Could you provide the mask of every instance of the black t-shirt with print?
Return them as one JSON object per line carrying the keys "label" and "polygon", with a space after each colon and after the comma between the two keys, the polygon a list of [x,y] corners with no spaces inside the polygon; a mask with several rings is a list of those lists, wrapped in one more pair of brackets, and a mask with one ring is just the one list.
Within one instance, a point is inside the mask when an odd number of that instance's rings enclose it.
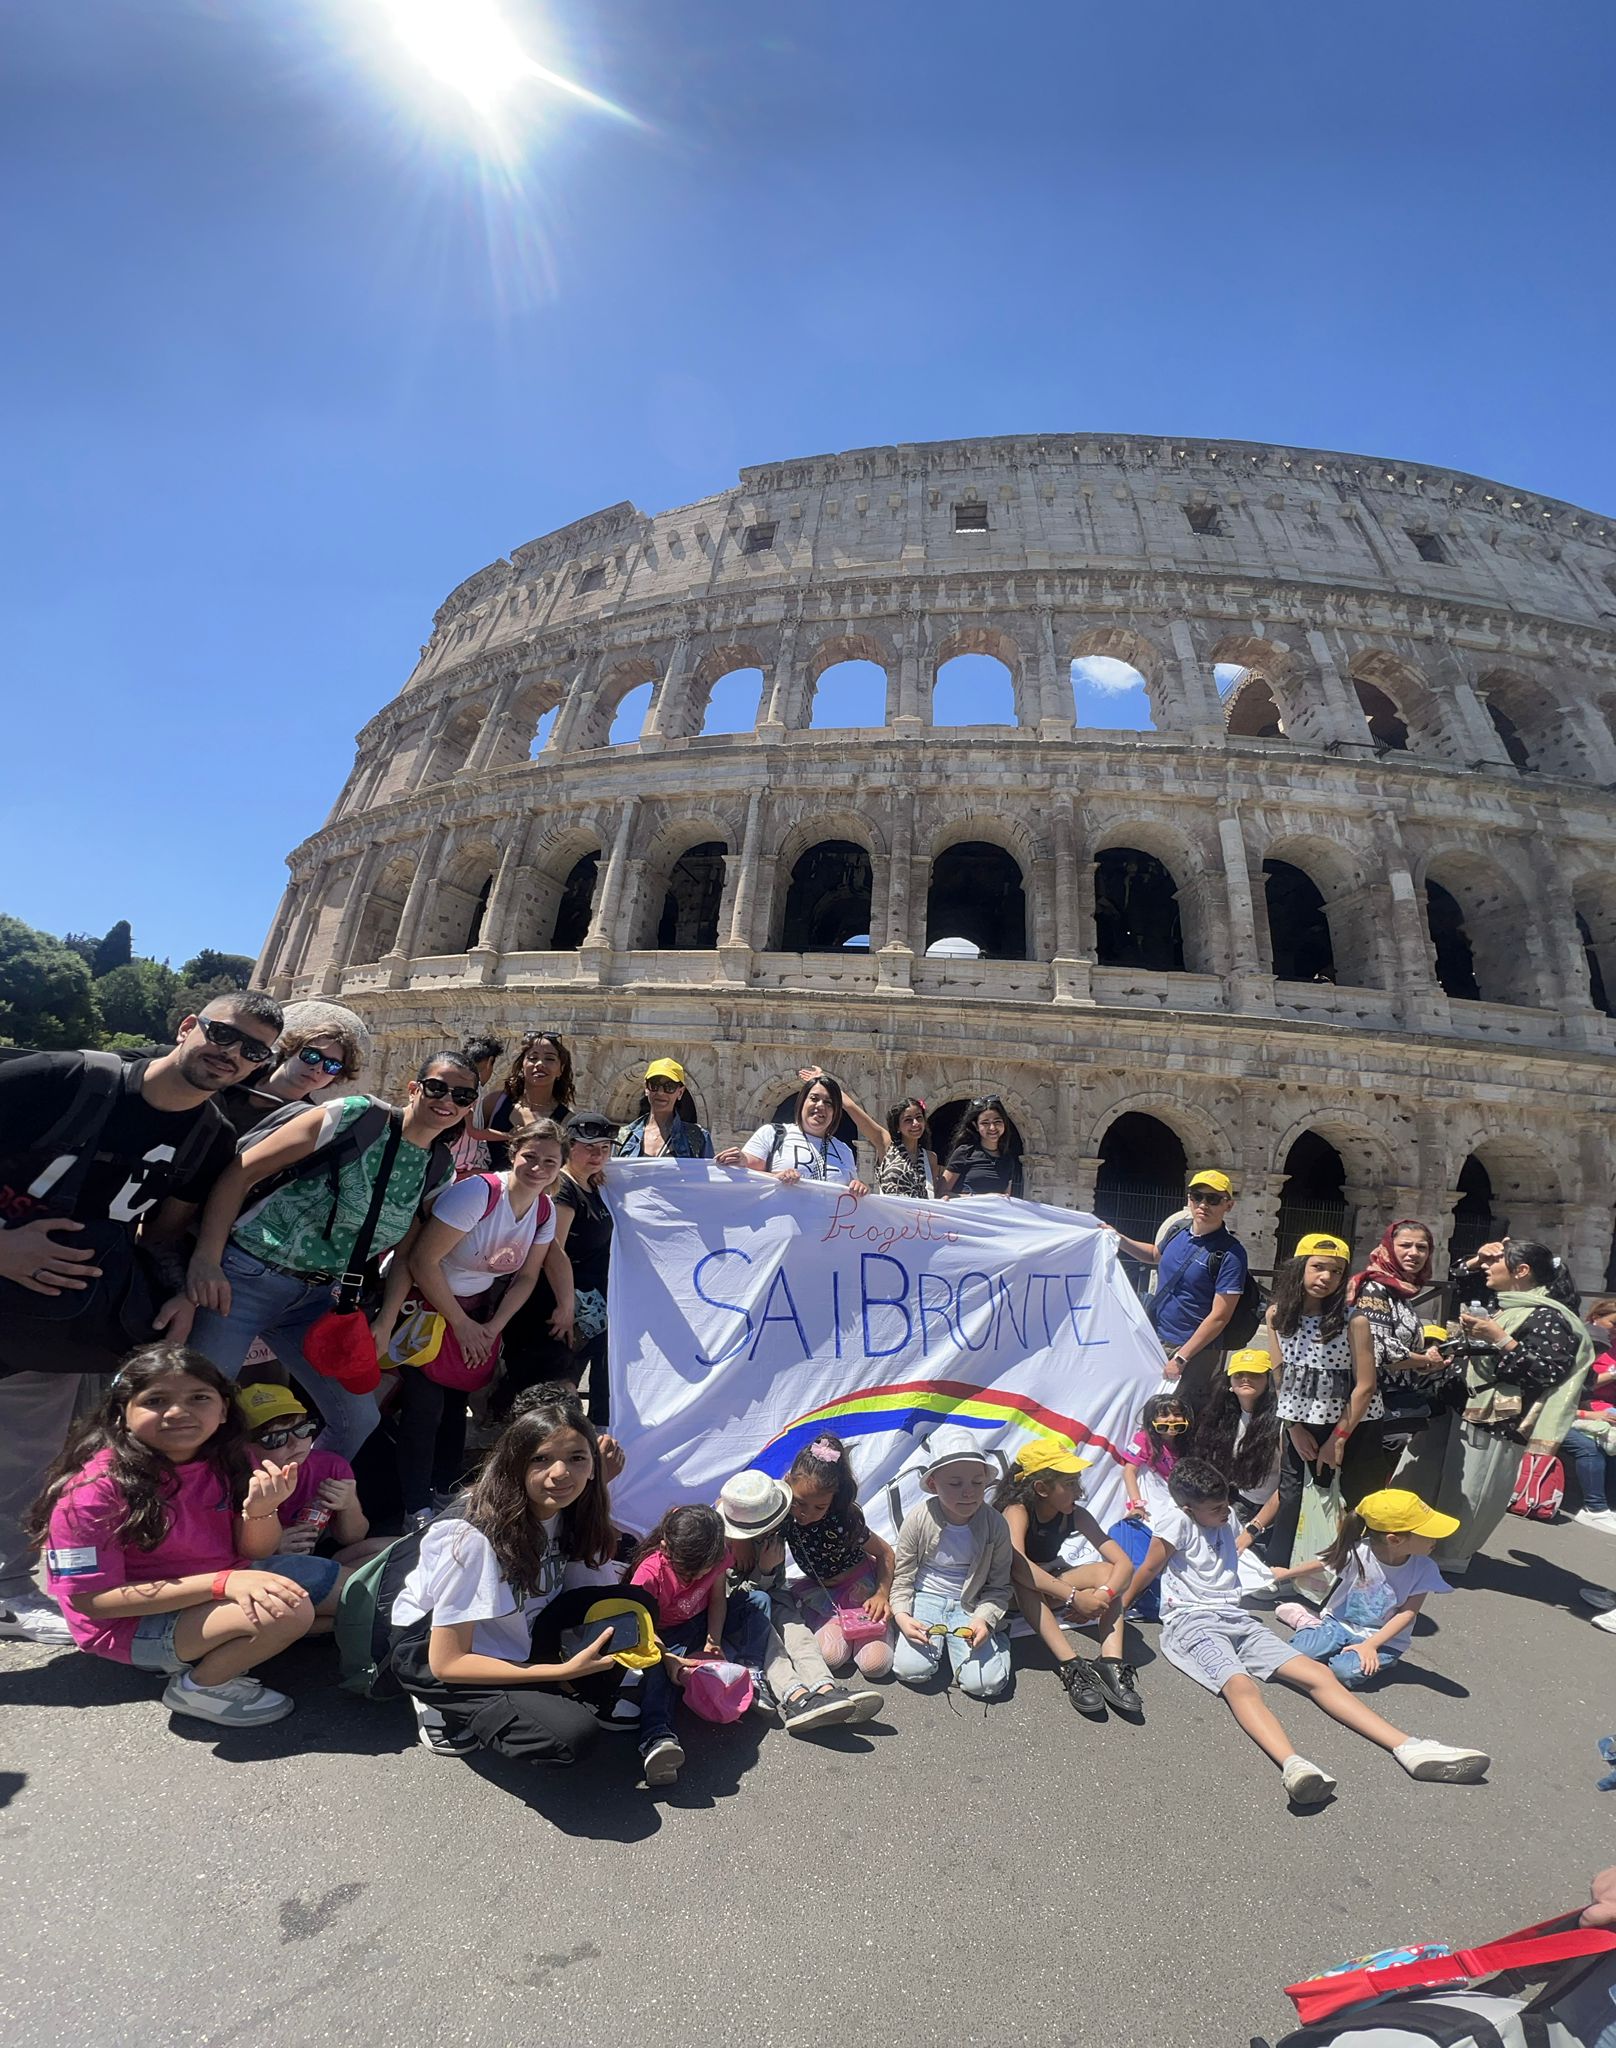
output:
{"label": "black t-shirt with print", "polygon": [[575,1289],[606,1293],[613,1223],[601,1191],[586,1189],[563,1173],[554,1192],[554,1199],[574,1212],[564,1246],[573,1270]]}
{"label": "black t-shirt with print", "polygon": [[782,1528],[785,1539],[795,1564],[802,1571],[826,1583],[836,1580],[867,1560],[864,1546],[869,1536],[862,1514],[855,1504],[843,1519],[829,1513],[816,1523],[801,1524],[789,1517]]}
{"label": "black t-shirt with print", "polygon": [[960,1144],[952,1150],[947,1160],[945,1170],[959,1176],[953,1194],[984,1195],[1020,1194],[1021,1190],[1021,1172],[1019,1159],[1003,1152],[994,1155],[981,1145]]}
{"label": "black t-shirt with print", "polygon": [[[234,1157],[234,1138],[227,1124],[221,1123],[215,1139],[185,1182],[156,1192],[144,1186],[150,1167],[175,1158],[197,1117],[210,1113],[208,1103],[183,1111],[155,1110],[137,1090],[148,1061],[136,1061],[115,1098],[96,1143],[96,1158],[71,1209],[75,1221],[117,1220],[134,1224],[162,1191],[185,1203],[201,1203],[221,1171]],[[77,1052],[46,1052],[0,1062],[0,1210],[7,1224],[25,1222],[35,1215],[63,1213],[48,1197],[28,1198],[22,1172],[32,1163],[36,1180],[43,1174],[30,1157],[41,1139],[63,1119],[77,1094],[83,1063]]]}

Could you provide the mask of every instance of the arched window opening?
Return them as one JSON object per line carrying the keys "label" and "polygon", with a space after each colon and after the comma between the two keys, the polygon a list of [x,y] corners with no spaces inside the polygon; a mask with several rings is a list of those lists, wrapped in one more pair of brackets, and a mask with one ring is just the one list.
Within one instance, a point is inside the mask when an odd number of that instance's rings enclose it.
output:
{"label": "arched window opening", "polygon": [[[1094,1202],[1095,1214],[1126,1236],[1150,1242],[1164,1221],[1184,1207],[1188,1170],[1185,1149],[1175,1132],[1158,1118],[1141,1112],[1126,1112],[1113,1121],[1101,1139]],[[1135,1286],[1143,1292],[1152,1270],[1124,1257],[1122,1264]]]}
{"label": "arched window opening", "polygon": [[1376,685],[1362,680],[1355,680],[1354,687],[1371,739],[1379,752],[1408,751],[1409,729],[1390,696]]}
{"label": "arched window opening", "polygon": [[1452,1000],[1482,1001],[1475,968],[1474,951],[1460,904],[1440,883],[1427,879],[1426,888],[1427,917],[1436,961],[1436,973],[1439,986]]}
{"label": "arched window opening", "polygon": [[1026,897],[1022,871],[1012,855],[999,846],[985,842],[961,842],[939,853],[933,861],[927,906],[926,941],[928,953],[935,942],[946,937],[962,937],[978,947],[981,957],[992,959],[1027,959]]}
{"label": "arched window opening", "polygon": [[387,868],[372,889],[361,917],[353,948],[353,964],[368,964],[381,960],[394,944],[414,871],[408,862],[395,862]]}
{"label": "arched window opening", "polygon": [[1077,726],[1089,729],[1151,731],[1156,730],[1145,676],[1129,663],[1103,654],[1076,658],[1070,663]]}
{"label": "arched window opening", "polygon": [[495,879],[492,873],[484,879],[477,893],[465,930],[465,935],[459,950],[468,951],[479,945],[482,939],[486,915]]}
{"label": "arched window opening", "polygon": [[[850,1116],[844,1113],[832,1134],[852,1149],[857,1160],[858,1131]],[[775,1123],[795,1122],[798,1096],[793,1092],[776,1105],[771,1121]]]}
{"label": "arched window opening", "polygon": [[598,849],[582,856],[571,868],[562,889],[550,942],[550,949],[557,951],[577,950],[583,944],[590,927],[594,896],[601,857]]}
{"label": "arched window opening", "polygon": [[1176,884],[1169,870],[1156,856],[1128,846],[1104,850],[1095,861],[1095,905],[1097,958],[1100,965],[1172,972],[1184,970],[1185,958]]}
{"label": "arched window opening", "polygon": [[656,936],[657,948],[677,950],[707,950],[717,946],[720,903],[722,899],[727,849],[723,840],[699,843],[682,854],[671,869]]}
{"label": "arched window opening", "polygon": [[957,934],[951,934],[939,938],[928,944],[925,950],[925,957],[974,959],[982,957],[982,948],[973,941]]}
{"label": "arched window opening", "polygon": [[1528,748],[1517,726],[1508,713],[1489,699],[1486,705],[1489,716],[1511,762],[1522,772],[1531,772],[1533,765]]}
{"label": "arched window opening", "polygon": [[1582,947],[1588,975],[1590,1000],[1595,1008],[1608,1016],[1615,1016],[1598,944],[1588,919],[1580,911],[1575,913],[1577,930]]}
{"label": "arched window opening", "polygon": [[638,742],[650,704],[653,685],[647,681],[630,690],[617,705],[609,731],[608,743],[613,746]]}
{"label": "arched window opening", "polygon": [[715,682],[709,695],[701,728],[703,735],[752,733],[757,725],[764,682],[763,670],[756,667],[732,670]]}
{"label": "arched window opening", "polygon": [[968,652],[943,663],[937,671],[933,700],[933,726],[1015,726],[1017,722],[1013,681],[1008,666],[993,656]]}
{"label": "arched window opening", "polygon": [[1490,1176],[1485,1166],[1474,1154],[1468,1154],[1457,1176],[1458,1194],[1449,1249],[1450,1265],[1472,1256],[1480,1246],[1493,1240],[1497,1233],[1494,1211],[1494,1192]]}
{"label": "arched window opening", "polygon": [[1303,1132],[1288,1150],[1283,1170],[1286,1177],[1280,1204],[1276,1234],[1276,1263],[1291,1257],[1301,1236],[1324,1231],[1351,1241],[1353,1217],[1346,1198],[1346,1166],[1336,1147],[1314,1132]]}
{"label": "arched window opening", "polygon": [[794,863],[785,901],[780,949],[795,953],[869,949],[872,911],[872,873],[870,857],[862,845],[837,839],[810,846]]}
{"label": "arched window opening", "polygon": [[833,663],[821,672],[814,685],[810,727],[815,730],[880,728],[886,724],[887,674],[878,663],[862,658]]}
{"label": "arched window opening", "polygon": [[559,704],[545,711],[538,720],[528,748],[528,758],[537,759],[547,747],[559,713]]}
{"label": "arched window opening", "polygon": [[1263,869],[1273,971],[1278,980],[1314,983],[1335,983],[1337,977],[1328,917],[1323,894],[1304,871],[1284,861],[1264,860]]}
{"label": "arched window opening", "polygon": [[1256,672],[1234,664],[1219,664],[1213,669],[1219,695],[1224,707],[1226,729],[1231,736],[1278,740],[1286,736],[1278,703],[1268,682]]}

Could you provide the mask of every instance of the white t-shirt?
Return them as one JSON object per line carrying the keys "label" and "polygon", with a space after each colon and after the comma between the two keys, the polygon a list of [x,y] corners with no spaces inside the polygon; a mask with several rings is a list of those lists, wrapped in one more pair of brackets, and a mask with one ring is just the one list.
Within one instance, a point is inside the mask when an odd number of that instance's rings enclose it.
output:
{"label": "white t-shirt", "polygon": [[943,1529],[935,1553],[921,1565],[916,1584],[916,1595],[924,1594],[961,1603],[975,1557],[974,1544],[968,1525],[949,1524]]}
{"label": "white t-shirt", "polygon": [[531,1662],[531,1632],[534,1619],[561,1591],[567,1560],[555,1546],[559,1515],[542,1524],[549,1547],[544,1558],[540,1587],[519,1604],[486,1537],[463,1519],[441,1519],[427,1528],[417,1562],[394,1601],[391,1617],[394,1628],[405,1628],[430,1615],[435,1627],[473,1623],[472,1652],[519,1665]]}
{"label": "white t-shirt", "polygon": [[774,1143],[774,1126],[767,1123],[759,1127],[741,1148],[749,1156],[767,1163],[769,1171],[776,1173],[794,1167],[803,1178],[833,1182],[849,1182],[858,1177],[854,1154],[844,1142],[833,1137],[824,1141],[806,1136],[797,1124],[789,1122],[780,1126],[783,1136],[771,1160],[770,1153]]}
{"label": "white t-shirt", "polygon": [[[1323,1611],[1344,1623],[1374,1633],[1408,1599],[1422,1595],[1444,1594],[1452,1590],[1429,1555],[1412,1557],[1400,1565],[1384,1566],[1374,1555],[1366,1541],[1352,1553]],[[1400,1653],[1408,1649],[1413,1632],[1412,1624],[1382,1646]]]}
{"label": "white t-shirt", "polygon": [[1237,1528],[1231,1516],[1211,1530],[1200,1525],[1176,1503],[1151,1511],[1152,1532],[1172,1548],[1160,1580],[1162,1616],[1177,1612],[1238,1609],[1241,1595],[1238,1573]]}
{"label": "white t-shirt", "polygon": [[520,1219],[510,1206],[508,1179],[503,1175],[500,1201],[487,1214],[488,1182],[479,1174],[446,1186],[431,1206],[432,1217],[466,1233],[443,1261],[443,1270],[457,1298],[468,1298],[485,1292],[497,1277],[515,1274],[521,1267],[533,1245],[551,1242],[555,1233],[554,1203],[542,1196],[533,1201]]}

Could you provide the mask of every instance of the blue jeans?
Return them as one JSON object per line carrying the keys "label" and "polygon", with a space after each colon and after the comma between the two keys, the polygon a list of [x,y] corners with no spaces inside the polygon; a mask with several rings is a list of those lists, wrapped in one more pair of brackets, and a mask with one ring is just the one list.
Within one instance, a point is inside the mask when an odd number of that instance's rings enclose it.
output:
{"label": "blue jeans", "polygon": [[375,1394],[354,1394],[312,1368],[302,1353],[304,1334],[333,1306],[331,1284],[310,1282],[267,1266],[234,1244],[228,1245],[220,1263],[231,1286],[231,1310],[225,1317],[207,1309],[197,1313],[190,1340],[227,1378],[236,1379],[254,1338],[261,1336],[298,1385],[315,1399],[325,1426],[318,1445],[350,1460],[378,1424],[379,1408]]}
{"label": "blue jeans", "polygon": [[[759,1588],[747,1586],[729,1594],[721,1640],[725,1656],[759,1674],[770,1656],[773,1632],[769,1596]],[[661,1663],[646,1670],[640,1693],[640,1738],[642,1751],[658,1737],[672,1733],[672,1709],[676,1689]],[[706,1610],[686,1621],[657,1631],[664,1647],[686,1655],[701,1651],[706,1639]]]}
{"label": "blue jeans", "polygon": [[1561,1443],[1561,1454],[1572,1465],[1582,1499],[1583,1509],[1592,1512],[1608,1511],[1608,1500],[1606,1487],[1607,1457],[1600,1444],[1580,1429],[1573,1426],[1566,1434]]}
{"label": "blue jeans", "polygon": [[1371,1683],[1373,1677],[1390,1672],[1401,1659],[1403,1651],[1383,1647],[1379,1652],[1379,1671],[1373,1675],[1365,1673],[1355,1647],[1368,1632],[1351,1627],[1326,1614],[1315,1624],[1296,1632],[1292,1641],[1292,1651],[1324,1663],[1348,1690],[1358,1690]]}
{"label": "blue jeans", "polygon": [[[924,1650],[914,1644],[900,1630],[893,1659],[892,1676],[908,1684],[922,1683],[939,1669],[945,1645],[953,1671],[962,1691],[974,1698],[991,1699],[1003,1691],[1010,1680],[1010,1654],[1008,1638],[1002,1631],[993,1631],[977,1649],[968,1649],[964,1639],[954,1634],[932,1638]],[[971,1616],[959,1602],[920,1592],[915,1597],[911,1611],[916,1620],[927,1625],[941,1623],[951,1630],[970,1624]]]}

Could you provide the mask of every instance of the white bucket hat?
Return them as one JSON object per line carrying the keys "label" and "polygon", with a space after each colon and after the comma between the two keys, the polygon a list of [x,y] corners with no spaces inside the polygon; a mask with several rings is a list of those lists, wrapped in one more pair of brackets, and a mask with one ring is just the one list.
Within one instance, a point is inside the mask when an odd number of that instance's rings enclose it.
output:
{"label": "white bucket hat", "polygon": [[943,1424],[935,1430],[925,1444],[926,1458],[920,1472],[920,1483],[925,1490],[930,1490],[929,1483],[937,1471],[949,1464],[966,1461],[986,1465],[995,1477],[1002,1478],[1005,1472],[1004,1460],[997,1450],[984,1447],[973,1430],[958,1424]]}
{"label": "white bucket hat", "polygon": [[789,1488],[781,1481],[755,1469],[748,1469],[732,1477],[722,1488],[715,1504],[728,1536],[736,1540],[745,1541],[765,1536],[780,1526],[790,1511],[793,1497]]}

